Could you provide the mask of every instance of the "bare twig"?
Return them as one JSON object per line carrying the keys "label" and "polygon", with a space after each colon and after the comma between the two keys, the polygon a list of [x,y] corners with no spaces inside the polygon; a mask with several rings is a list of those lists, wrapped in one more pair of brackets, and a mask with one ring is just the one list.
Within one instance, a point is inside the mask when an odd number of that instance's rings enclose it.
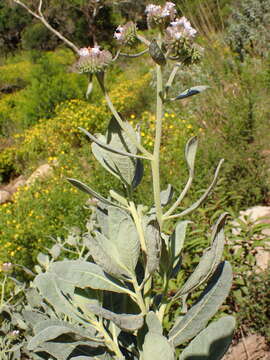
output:
{"label": "bare twig", "polygon": [[45,18],[42,12],[42,7],[43,1],[41,0],[39,1],[38,12],[39,13],[37,13],[33,11],[25,4],[19,0],[13,0],[14,2],[24,8],[33,16],[42,22],[47,29],[48,29],[53,33],[61,40],[65,43],[74,51],[78,54],[79,54],[79,49],[76,45],[66,38],[59,32],[50,25]]}

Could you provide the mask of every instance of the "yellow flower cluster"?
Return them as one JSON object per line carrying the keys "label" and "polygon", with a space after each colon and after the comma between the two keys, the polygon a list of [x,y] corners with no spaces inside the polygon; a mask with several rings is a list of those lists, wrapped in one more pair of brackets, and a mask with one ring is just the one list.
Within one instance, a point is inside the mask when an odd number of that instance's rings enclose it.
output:
{"label": "yellow flower cluster", "polygon": [[[77,136],[79,132],[78,127],[82,127],[94,132],[103,130],[110,117],[110,113],[104,101],[97,105],[89,103],[85,101],[75,99],[63,103],[56,108],[56,117],[49,119],[41,119],[38,124],[27,130],[24,133],[15,135],[16,142],[13,146],[6,149],[0,154],[0,169],[15,163],[16,170],[21,171],[20,165],[26,161],[31,163],[41,157],[55,156],[60,153],[68,151],[72,146],[78,143],[83,135]],[[123,81],[120,77],[121,82],[111,92],[111,97],[118,111],[124,112],[138,103],[141,92],[141,89],[145,87],[149,80],[149,75],[145,75],[138,80]]]}

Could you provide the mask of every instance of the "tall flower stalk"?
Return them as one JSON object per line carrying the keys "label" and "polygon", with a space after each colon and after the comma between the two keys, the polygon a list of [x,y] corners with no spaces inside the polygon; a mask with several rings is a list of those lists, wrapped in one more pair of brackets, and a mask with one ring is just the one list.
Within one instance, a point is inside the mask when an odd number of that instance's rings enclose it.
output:
{"label": "tall flower stalk", "polygon": [[[63,360],[79,358],[149,360],[184,360],[199,358],[220,360],[230,344],[235,323],[233,317],[225,316],[207,326],[208,322],[216,312],[230,291],[232,280],[232,272],[230,263],[221,261],[225,241],[224,229],[227,213],[222,214],[212,228],[208,247],[204,252],[198,265],[173,296],[169,290],[169,281],[176,278],[181,266],[184,244],[190,221],[180,219],[198,208],[206,199],[215,186],[222,162],[218,165],[211,183],[202,196],[189,207],[178,213],[178,208],[190,189],[194,177],[195,161],[198,142],[196,136],[190,139],[185,146],[185,157],[189,175],[186,185],[180,194],[175,194],[171,185],[161,192],[160,185],[160,151],[162,136],[163,107],[169,102],[181,100],[205,91],[208,86],[197,86],[186,90],[174,97],[170,95],[174,79],[179,67],[198,61],[202,51],[195,42],[196,31],[185,17],[177,18],[175,3],[166,2],[164,6],[149,4],[146,9],[147,21],[157,36],[149,40],[137,33],[136,24],[119,25],[114,36],[120,42],[114,58],[109,51],[103,50],[97,45],[76,50],[78,59],[74,66],[75,71],[89,75],[88,97],[92,89],[92,79],[96,77],[112,115],[105,134],[92,135],[87,129],[81,129],[92,142],[92,152],[97,161],[111,174],[121,182],[125,191],[121,193],[111,190],[106,198],[79,180],[68,178],[69,182],[92,197],[91,214],[86,233],[75,241],[75,246],[80,249],[78,259],[57,261],[64,247],[51,250],[51,256],[39,255],[39,261],[44,269],[34,278],[32,291],[42,300],[37,304],[29,304],[24,320],[34,324],[26,349],[44,359],[50,357]],[[134,128],[118,111],[111,100],[105,84],[105,73],[110,64],[121,56],[128,57],[144,56],[147,52],[152,58],[156,72],[156,114],[154,147],[152,152],[146,149],[141,141],[139,126]],[[144,161],[150,161],[154,202],[151,208],[135,203],[132,195],[143,179]],[[181,305],[182,309],[168,330],[164,327],[164,317],[172,308]],[[123,46],[129,46],[140,40],[146,48],[142,52],[130,55],[122,52]],[[189,308],[186,302],[191,293],[198,290],[204,288],[196,302]],[[176,219],[174,231],[170,234],[164,233],[164,223]],[[164,79],[163,70],[171,62],[175,62],[168,80]],[[158,290],[155,285],[157,278],[161,284]],[[176,355],[180,351],[180,358]]]}

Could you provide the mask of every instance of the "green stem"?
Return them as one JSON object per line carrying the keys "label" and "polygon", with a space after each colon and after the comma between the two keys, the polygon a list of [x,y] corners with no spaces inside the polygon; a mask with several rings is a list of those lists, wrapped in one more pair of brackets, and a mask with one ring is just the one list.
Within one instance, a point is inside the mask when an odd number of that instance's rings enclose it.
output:
{"label": "green stem", "polygon": [[146,315],[147,311],[146,307],[142,294],[140,287],[138,284],[136,277],[135,276],[132,280],[132,282],[136,295],[137,302],[143,315]]}
{"label": "green stem", "polygon": [[138,141],[135,134],[131,133],[126,127],[124,122],[115,108],[113,104],[105,87],[104,82],[101,77],[102,76],[97,76],[97,78],[103,93],[108,106],[110,110],[122,129],[126,134],[129,138],[130,140],[137,148],[142,153],[149,159],[151,159],[152,158],[152,154],[147,151]]}
{"label": "green stem", "polygon": [[156,127],[155,142],[154,149],[153,158],[151,162],[153,183],[154,200],[155,204],[156,212],[157,219],[161,229],[162,225],[162,211],[160,195],[160,150],[162,130],[163,103],[163,101],[160,95],[163,89],[163,85],[162,72],[161,66],[157,65],[156,64],[157,82],[157,92],[156,115]]}
{"label": "green stem", "polygon": [[4,303],[5,286],[7,280],[7,276],[5,274],[3,282],[1,284],[1,296],[0,307],[2,307]]}

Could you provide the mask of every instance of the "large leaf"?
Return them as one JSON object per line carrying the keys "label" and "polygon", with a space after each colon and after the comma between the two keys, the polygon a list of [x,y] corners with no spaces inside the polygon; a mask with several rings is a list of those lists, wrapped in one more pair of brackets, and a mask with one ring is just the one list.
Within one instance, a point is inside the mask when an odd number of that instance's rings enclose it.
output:
{"label": "large leaf", "polygon": [[58,313],[61,313],[74,318],[77,320],[80,318],[76,315],[72,306],[69,302],[64,295],[73,294],[74,290],[74,286],[70,283],[65,282],[61,284],[61,290],[59,287],[57,281],[57,277],[52,273],[46,273],[40,274],[34,279],[34,284],[38,289],[43,297],[47,300],[49,304],[51,304]]}
{"label": "large leaf", "polygon": [[93,190],[88,186],[80,181],[72,178],[68,178],[67,180],[74,186],[80,190],[92,196],[107,205],[118,206],[118,205],[105,198],[101,195]]}
{"label": "large leaf", "polygon": [[171,265],[175,266],[178,260],[184,245],[187,227],[190,222],[191,221],[181,221],[176,224],[176,227],[173,233],[170,238],[169,242],[171,257],[173,264]]}
{"label": "large leaf", "polygon": [[108,310],[96,305],[89,305],[88,307],[90,311],[91,311],[96,315],[103,317],[105,319],[110,320],[115,324],[121,329],[125,331],[133,331],[137,330],[143,326],[144,320],[142,315],[124,314],[118,314]]}
{"label": "large leaf", "polygon": [[219,308],[227,296],[230,290],[232,282],[232,270],[230,264],[227,262],[223,262],[218,267],[206,288],[198,300],[185,315],[179,318],[169,333],[169,340],[175,347],[189,340],[198,334],[206,325],[210,319],[216,312]]}
{"label": "large leaf", "polygon": [[233,332],[235,327],[235,319],[230,316],[225,316],[217,321],[211,323],[208,327],[198,334],[196,338],[192,340],[188,347],[186,347],[179,357],[179,360],[197,360],[201,359],[214,360],[218,360],[222,359],[232,341]]}
{"label": "large leaf", "polygon": [[159,267],[159,261],[161,254],[161,244],[162,246],[161,240],[160,229],[157,220],[156,221],[155,219],[148,222],[146,221],[144,232],[145,236],[146,247],[147,263],[147,269],[150,274],[157,270]]}
{"label": "large leaf", "polygon": [[109,236],[107,240],[104,236],[102,246],[106,252],[110,254],[114,261],[122,268],[128,272],[134,274],[135,270],[137,264],[140,251],[140,243],[136,227],[133,221],[127,212],[121,209],[113,207],[109,207],[108,210]]}
{"label": "large leaf", "polygon": [[70,286],[82,288],[90,288],[98,290],[104,290],[122,293],[130,292],[126,289],[125,289],[120,282],[104,272],[101,267],[95,264],[86,261],[78,260],[66,260],[64,261],[56,262],[51,264],[49,271],[56,276],[59,281],[61,281],[61,284],[70,284]]}
{"label": "large leaf", "polygon": [[180,291],[177,292],[175,296],[176,298],[184,295],[190,292],[199,286],[213,274],[221,259],[224,247],[225,236],[224,233],[224,224],[228,213],[223,213],[219,218],[216,223],[212,232],[211,241],[211,247],[205,251],[198,265]]}
{"label": "large leaf", "polygon": [[[59,322],[54,325],[48,321],[44,324],[44,328],[33,337],[32,337],[28,343],[28,350],[35,350],[39,346],[43,344],[44,342],[51,341],[61,336],[66,335],[70,342],[74,342],[77,338],[71,335],[78,335],[83,338],[83,337],[87,338],[88,332],[83,333],[80,329],[75,329],[75,327],[66,324],[62,324]],[[104,344],[91,340],[87,340],[88,345],[92,347],[98,347]],[[40,323],[39,326],[40,328]]]}
{"label": "large leaf", "polygon": [[146,317],[146,322],[148,329],[150,333],[156,333],[162,335],[163,331],[162,325],[159,319],[156,314],[153,311],[149,311]]}
{"label": "large leaf", "polygon": [[185,150],[185,154],[186,162],[187,162],[190,175],[194,173],[195,160],[198,144],[198,142],[197,137],[193,137],[187,142]]}
{"label": "large leaf", "polygon": [[92,152],[96,158],[105,169],[115,176],[125,184],[134,187],[138,185],[141,180],[143,173],[143,166],[141,161],[121,154],[118,152],[130,153],[136,155],[137,149],[126,135],[114,117],[113,117],[109,124],[106,136],[99,134],[96,139],[100,143],[104,143],[112,149],[115,149],[115,153],[103,147],[105,146],[101,146],[96,142],[92,144]]}
{"label": "large leaf", "polygon": [[145,337],[143,348],[142,357],[141,355],[142,360],[174,360],[174,350],[173,348],[168,341],[167,338],[156,332],[148,332]]}
{"label": "large leaf", "polygon": [[87,247],[96,264],[100,266],[105,272],[118,278],[122,278],[123,276],[124,275],[128,276],[128,273],[118,265],[102,246],[104,242],[107,242],[107,238],[102,235],[101,233],[97,232],[95,238],[90,235],[84,238],[84,243]]}
{"label": "large leaf", "polygon": [[172,198],[174,193],[174,190],[171,184],[169,184],[167,188],[167,189],[164,190],[160,192],[161,205],[164,206],[168,205]]}

